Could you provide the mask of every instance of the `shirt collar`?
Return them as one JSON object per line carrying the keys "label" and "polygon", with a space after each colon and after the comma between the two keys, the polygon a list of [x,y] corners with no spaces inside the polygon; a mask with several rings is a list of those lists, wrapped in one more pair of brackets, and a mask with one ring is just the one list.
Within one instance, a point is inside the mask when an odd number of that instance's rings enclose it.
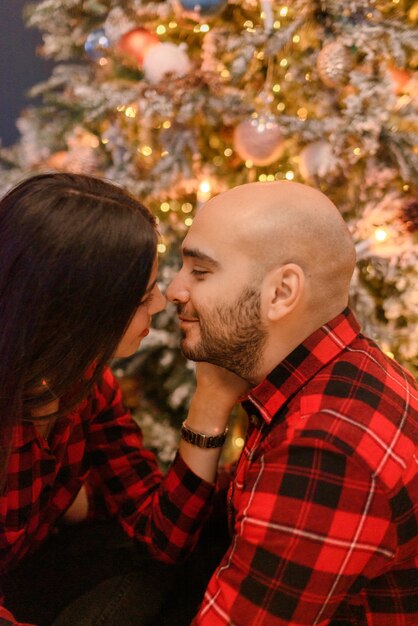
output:
{"label": "shirt collar", "polygon": [[352,311],[347,307],[336,317],[319,328],[294,350],[260,383],[249,392],[246,399],[256,406],[264,419],[269,424],[273,417],[287,400],[301,389],[304,384],[310,379],[323,367],[332,360],[348,345],[353,341],[360,331],[360,326]]}

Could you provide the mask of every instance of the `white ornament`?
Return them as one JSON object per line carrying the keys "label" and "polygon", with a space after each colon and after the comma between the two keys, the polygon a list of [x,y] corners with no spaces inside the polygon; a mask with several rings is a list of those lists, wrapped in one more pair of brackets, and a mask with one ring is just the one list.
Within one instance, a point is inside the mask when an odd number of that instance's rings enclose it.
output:
{"label": "white ornament", "polygon": [[163,80],[168,75],[173,75],[179,77],[186,75],[191,70],[191,64],[187,55],[181,47],[169,42],[164,42],[151,47],[147,52],[143,61],[143,68],[146,79],[152,84],[156,84]]}
{"label": "white ornament", "polygon": [[256,166],[263,166],[271,164],[279,158],[283,151],[283,137],[279,126],[275,118],[271,114],[257,116],[242,122],[235,128],[234,135],[234,145],[235,149],[239,155],[244,161],[249,160]]}
{"label": "white ornament", "polygon": [[304,179],[310,179],[316,176],[323,177],[335,171],[337,165],[337,161],[333,153],[331,144],[324,140],[320,140],[312,143],[305,147],[301,152],[299,156],[299,169],[300,173]]}

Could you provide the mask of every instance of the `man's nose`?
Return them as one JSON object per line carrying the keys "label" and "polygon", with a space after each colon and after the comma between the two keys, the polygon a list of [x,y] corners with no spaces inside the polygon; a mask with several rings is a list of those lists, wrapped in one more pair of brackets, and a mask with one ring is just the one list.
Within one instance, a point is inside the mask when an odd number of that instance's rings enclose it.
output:
{"label": "man's nose", "polygon": [[190,297],[189,291],[182,278],[181,271],[176,274],[176,275],[169,285],[166,291],[166,296],[169,301],[175,304],[184,303],[188,301]]}

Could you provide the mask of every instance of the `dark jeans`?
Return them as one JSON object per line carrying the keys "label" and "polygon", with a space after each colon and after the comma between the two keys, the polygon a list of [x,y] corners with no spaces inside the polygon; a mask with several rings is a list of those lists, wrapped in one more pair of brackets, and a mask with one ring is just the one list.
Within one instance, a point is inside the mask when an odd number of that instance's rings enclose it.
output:
{"label": "dark jeans", "polygon": [[161,564],[150,558],[142,547],[131,541],[114,522],[96,522],[63,528],[35,553],[22,561],[17,568],[2,578],[1,583],[6,600],[4,605],[21,621],[31,622],[40,626],[142,626],[188,626],[196,613],[208,581],[226,549],[228,542],[226,528],[218,522],[207,527],[202,534],[198,547],[184,564],[173,566]]}

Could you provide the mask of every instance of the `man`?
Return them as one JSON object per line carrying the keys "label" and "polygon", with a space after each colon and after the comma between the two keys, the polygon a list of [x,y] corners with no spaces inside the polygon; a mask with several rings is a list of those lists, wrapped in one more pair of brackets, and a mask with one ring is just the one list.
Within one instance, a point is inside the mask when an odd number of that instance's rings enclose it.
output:
{"label": "man", "polygon": [[349,231],[336,207],[320,191],[294,182],[243,185],[211,199],[198,213],[182,246],[183,266],[168,289],[168,298],[178,305],[183,351],[188,358],[222,365],[249,382],[252,388],[243,404],[249,415],[247,438],[228,494],[232,542],[209,584],[194,624],[201,626],[264,624],[269,626],[336,625],[410,626],[418,624],[418,508],[417,389],[411,376],[361,333],[354,315],[347,306],[349,286],[355,263],[355,251]]}

